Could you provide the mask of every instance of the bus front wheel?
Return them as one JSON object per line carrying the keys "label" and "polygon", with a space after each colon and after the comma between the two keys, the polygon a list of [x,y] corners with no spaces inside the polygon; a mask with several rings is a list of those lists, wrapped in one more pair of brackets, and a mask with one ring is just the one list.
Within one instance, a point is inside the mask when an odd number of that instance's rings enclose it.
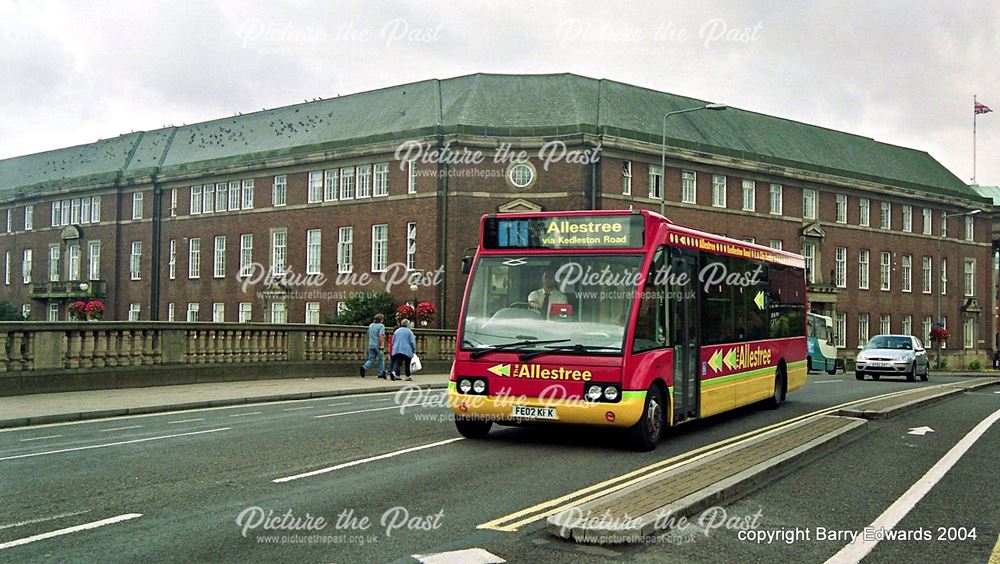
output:
{"label": "bus front wheel", "polygon": [[459,433],[466,438],[475,439],[485,438],[489,433],[492,425],[491,421],[472,420],[458,415],[455,420],[456,427]]}
{"label": "bus front wheel", "polygon": [[666,410],[662,392],[658,386],[654,385],[647,391],[643,413],[639,421],[627,430],[628,440],[633,449],[639,451],[650,451],[655,448],[664,431],[666,416]]}
{"label": "bus front wheel", "polygon": [[786,378],[784,368],[780,365],[776,371],[774,383],[774,388],[772,396],[766,401],[766,404],[769,409],[777,409],[781,404],[785,397],[786,391]]}

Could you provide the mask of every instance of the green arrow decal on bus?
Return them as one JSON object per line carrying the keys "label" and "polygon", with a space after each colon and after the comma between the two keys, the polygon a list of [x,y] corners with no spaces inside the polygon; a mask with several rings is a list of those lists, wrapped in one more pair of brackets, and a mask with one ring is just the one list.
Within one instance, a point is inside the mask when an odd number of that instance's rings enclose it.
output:
{"label": "green arrow decal on bus", "polygon": [[712,355],[708,361],[708,366],[712,368],[716,372],[721,371],[723,359],[722,358],[722,350],[718,348]]}
{"label": "green arrow decal on bus", "polygon": [[764,299],[765,301],[764,291],[759,291],[754,298],[754,303],[760,310],[764,310]]}
{"label": "green arrow decal on bus", "polygon": [[510,377],[510,364],[500,364],[487,368],[487,371],[499,376],[503,376]]}
{"label": "green arrow decal on bus", "polygon": [[734,347],[733,349],[728,350],[723,359],[724,364],[730,369],[736,369],[736,355],[737,351]]}

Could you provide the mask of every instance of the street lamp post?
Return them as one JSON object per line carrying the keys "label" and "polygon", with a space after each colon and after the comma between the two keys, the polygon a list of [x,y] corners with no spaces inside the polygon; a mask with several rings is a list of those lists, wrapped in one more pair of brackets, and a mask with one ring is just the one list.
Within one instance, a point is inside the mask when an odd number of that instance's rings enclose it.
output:
{"label": "street lamp post", "polygon": [[417,303],[417,299],[416,295],[418,288],[419,287],[415,284],[411,284],[409,288],[413,296],[412,305],[416,310]]}
{"label": "street lamp post", "polygon": [[666,168],[665,164],[667,144],[666,125],[667,120],[670,116],[690,112],[704,110],[721,111],[729,108],[726,104],[711,103],[707,105],[668,112],[663,116],[662,123],[661,162],[661,178],[660,195],[661,199],[660,206],[660,214],[665,216],[665,198]]}
{"label": "street lamp post", "polygon": [[[945,233],[944,229],[947,219],[953,217],[962,217],[975,215],[983,211],[979,209],[969,211],[951,214],[947,213],[943,213],[939,236],[936,241],[936,254],[937,268],[939,272],[938,281],[939,288],[935,291],[936,299],[936,325],[943,327],[942,318],[942,286],[944,279],[941,267],[941,244],[944,239]],[[939,341],[937,349],[937,363],[939,369],[940,367],[940,358],[943,342]]]}

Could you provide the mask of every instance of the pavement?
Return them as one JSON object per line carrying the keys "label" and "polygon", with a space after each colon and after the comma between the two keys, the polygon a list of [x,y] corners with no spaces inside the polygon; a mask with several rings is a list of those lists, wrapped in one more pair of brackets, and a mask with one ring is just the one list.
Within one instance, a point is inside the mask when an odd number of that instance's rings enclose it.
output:
{"label": "pavement", "polygon": [[129,415],[165,412],[255,403],[375,393],[397,390],[408,384],[435,389],[446,388],[449,374],[442,373],[432,374],[414,373],[412,382],[381,380],[372,375],[367,376],[285,379],[229,382],[40,394],[0,397],[0,428],[5,428]]}

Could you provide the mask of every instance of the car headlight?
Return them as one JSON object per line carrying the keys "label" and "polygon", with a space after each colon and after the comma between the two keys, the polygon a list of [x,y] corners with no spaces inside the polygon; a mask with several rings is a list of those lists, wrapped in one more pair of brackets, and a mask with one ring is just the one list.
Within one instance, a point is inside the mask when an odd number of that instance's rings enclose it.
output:
{"label": "car headlight", "polygon": [[485,391],[486,387],[485,381],[476,379],[473,385],[473,389],[477,394],[481,394]]}
{"label": "car headlight", "polygon": [[907,353],[901,357],[901,360],[908,361],[906,362],[912,361],[915,359],[915,355],[912,353]]}
{"label": "car headlight", "polygon": [[601,398],[602,394],[602,390],[601,386],[595,385],[591,385],[587,391],[587,396],[589,400],[593,401],[597,401]]}
{"label": "car headlight", "polygon": [[459,389],[462,393],[467,394],[471,391],[473,386],[471,381],[467,379],[462,379],[459,383]]}

